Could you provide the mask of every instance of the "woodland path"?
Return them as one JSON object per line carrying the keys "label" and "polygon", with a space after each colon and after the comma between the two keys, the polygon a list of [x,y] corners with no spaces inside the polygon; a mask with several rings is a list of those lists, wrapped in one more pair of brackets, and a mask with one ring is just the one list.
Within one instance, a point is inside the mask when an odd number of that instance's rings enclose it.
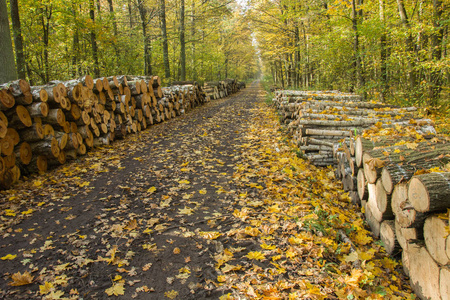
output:
{"label": "woodland path", "polygon": [[[2,195],[0,258],[9,257],[1,261],[0,296],[6,299],[60,299],[105,299],[114,294],[120,299],[217,299],[225,294],[259,298],[262,293],[286,298],[295,291],[294,298],[325,297],[333,298],[354,291],[364,295],[364,289],[357,281],[372,282],[370,286],[395,289],[387,291],[403,297],[411,292],[398,270],[398,266],[383,254],[381,247],[373,242],[358,216],[348,209],[348,200],[328,177],[333,172],[308,166],[293,153],[277,130],[276,120],[264,103],[264,94],[255,82],[248,88],[230,97],[209,103],[183,116],[151,127],[139,136],[127,138],[59,169],[24,182]],[[350,247],[343,247],[338,240],[337,229],[345,227],[353,227],[348,232],[370,262],[375,278],[353,271]],[[32,284],[17,287],[9,286],[12,273],[30,271],[33,278]],[[255,126],[266,122],[265,127]]]}

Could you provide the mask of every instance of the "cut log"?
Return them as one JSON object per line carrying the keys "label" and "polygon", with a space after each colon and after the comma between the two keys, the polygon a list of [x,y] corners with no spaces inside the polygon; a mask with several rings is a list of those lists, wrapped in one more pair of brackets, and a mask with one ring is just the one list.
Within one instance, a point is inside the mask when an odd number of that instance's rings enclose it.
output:
{"label": "cut log", "polygon": [[13,152],[13,154],[6,156],[4,159],[5,164],[6,168],[10,169],[14,167],[16,163],[16,156]]}
{"label": "cut log", "polygon": [[449,224],[447,215],[432,215],[425,220],[424,228],[423,228],[425,243],[428,251],[431,256],[438,264],[442,265],[446,265],[450,263],[450,260],[446,252],[446,240],[449,235],[447,229]]}
{"label": "cut log", "polygon": [[22,164],[27,165],[31,162],[32,158],[32,151],[30,145],[26,142],[22,142],[19,148],[19,150],[17,154],[15,155],[18,156],[20,159]]}
{"label": "cut log", "polygon": [[395,221],[391,220],[386,220],[381,223],[380,230],[380,238],[382,241],[384,245],[387,254],[393,255],[399,252],[401,248],[397,240],[395,230]]}
{"label": "cut log", "polygon": [[11,155],[14,151],[14,141],[10,136],[6,135],[5,137],[0,140],[0,145],[1,153],[6,156]]}
{"label": "cut log", "polygon": [[391,200],[391,196],[387,194],[383,186],[382,180],[378,179],[376,183],[376,201],[379,211],[384,214],[382,215],[386,218],[394,219],[394,215],[392,209]]}
{"label": "cut log", "polygon": [[391,208],[394,214],[395,215],[399,215],[402,211],[405,206],[408,199],[408,188],[407,183],[400,183],[395,186],[395,187],[391,196]]}
{"label": "cut log", "polygon": [[402,206],[402,210],[395,215],[397,221],[400,225],[400,226],[408,228],[419,228],[423,226],[426,219],[430,214],[431,213],[424,213],[416,211],[412,206],[409,201],[406,201]]}
{"label": "cut log", "polygon": [[7,131],[7,136],[11,137],[12,141],[13,139],[14,146],[18,145],[20,141],[20,137],[17,131],[13,128],[8,128]]}
{"label": "cut log", "polygon": [[440,173],[436,172],[436,173],[423,174],[414,176],[411,180],[408,187],[408,198],[414,209],[420,212],[433,212],[446,211],[450,206],[450,172],[444,173]]}
{"label": "cut log", "polygon": [[38,103],[34,103],[26,107],[27,111],[28,110],[30,117],[34,118],[35,117],[45,117],[47,116],[49,111],[49,107],[47,103],[45,102],[36,102]]}
{"label": "cut log", "polygon": [[13,96],[5,90],[4,89],[0,89],[0,110],[7,110],[11,108],[15,105],[15,100],[14,96]]}
{"label": "cut log", "polygon": [[422,299],[441,299],[439,274],[440,270],[436,263],[427,251],[425,246],[418,244],[408,244],[407,250],[409,259],[409,272],[411,285],[415,293]]}
{"label": "cut log", "polygon": [[406,249],[408,244],[413,242],[417,240],[423,240],[423,232],[422,228],[407,228],[400,226],[400,225],[396,220],[395,223],[395,234],[398,242],[402,249]]}
{"label": "cut log", "polygon": [[43,118],[41,118],[43,123],[47,123],[47,124],[64,126],[64,124],[66,121],[65,115],[62,109],[50,109],[47,116]]}
{"label": "cut log", "polygon": [[363,154],[363,166],[365,177],[368,183],[375,184],[377,180],[381,175],[382,168],[384,165],[384,163],[382,154],[376,156],[372,155],[367,152]]}
{"label": "cut log", "polygon": [[379,237],[380,235],[380,229],[381,225],[379,221],[376,220],[372,212],[373,206],[371,203],[370,205],[368,201],[367,202],[365,206],[365,213],[366,221],[369,225],[374,236]]}
{"label": "cut log", "polygon": [[450,299],[450,266],[445,266],[440,268],[439,283],[439,290],[442,298],[440,299],[445,300],[446,300]]}
{"label": "cut log", "polygon": [[32,123],[32,120],[30,114],[27,109],[23,106],[22,105],[18,105],[17,107],[16,105],[16,113],[23,125],[24,125],[27,127],[31,127]]}
{"label": "cut log", "polygon": [[352,135],[351,131],[335,130],[315,129],[306,129],[305,131],[306,135],[310,135],[327,136],[337,136],[339,137],[352,136]]}
{"label": "cut log", "polygon": [[403,146],[389,147],[379,151],[389,151],[389,155],[385,157],[384,161],[386,162],[381,175],[385,188],[388,193],[392,192],[394,185],[402,181],[408,181],[418,170],[425,170],[437,167],[444,167],[450,160],[450,144],[438,144],[427,142],[423,142],[413,149],[409,149],[408,146],[401,145]]}

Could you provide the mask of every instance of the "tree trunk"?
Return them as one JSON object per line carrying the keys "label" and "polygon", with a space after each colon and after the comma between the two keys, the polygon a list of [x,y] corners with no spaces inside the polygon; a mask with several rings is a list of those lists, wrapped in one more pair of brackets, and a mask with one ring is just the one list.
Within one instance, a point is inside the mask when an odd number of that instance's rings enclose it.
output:
{"label": "tree trunk", "polygon": [[180,13],[180,32],[179,36],[180,44],[180,80],[185,82],[186,78],[186,63],[185,42],[185,0],[181,0]]}
{"label": "tree trunk", "polygon": [[22,79],[25,79],[26,74],[24,54],[23,43],[23,36],[22,38],[20,19],[19,13],[18,0],[10,0],[11,17],[13,32],[14,44],[15,46],[16,62],[18,77]]}
{"label": "tree trunk", "polygon": [[388,85],[387,70],[387,62],[386,64],[387,58],[387,38],[385,25],[385,15],[384,10],[385,4],[384,0],[379,0],[380,16],[381,23],[383,24],[381,37],[380,38],[380,64],[381,82],[381,86],[380,101],[385,102],[386,96],[389,89]]}
{"label": "tree trunk", "polygon": [[166,15],[165,0],[160,0],[160,12],[161,30],[163,42],[163,57],[165,74],[166,80],[170,80],[170,65],[169,61],[168,44],[167,34],[166,21]]}
{"label": "tree trunk", "polygon": [[144,74],[147,75],[151,75],[152,71],[151,60],[151,50],[150,52],[151,45],[149,39],[147,35],[147,14],[146,10],[144,6],[143,0],[138,1],[138,8],[141,20],[142,31],[144,46]]}
{"label": "tree trunk", "polygon": [[[441,17],[444,10],[444,6],[442,1],[438,0],[433,0],[433,25],[434,29],[433,33],[431,37],[432,55],[433,62],[436,64],[441,60],[442,52],[442,43],[444,32],[444,27],[441,23]],[[442,89],[442,85],[441,70],[436,67],[432,67],[430,77],[429,96],[431,105],[437,105],[440,93]]]}
{"label": "tree trunk", "polygon": [[113,24],[114,36],[117,37],[118,35],[118,31],[116,18],[114,12],[113,2],[112,0],[108,0],[109,8],[109,9],[111,16]]}
{"label": "tree trunk", "polygon": [[196,52],[195,34],[196,30],[195,25],[195,1],[192,1],[191,6],[191,66],[192,70],[191,75],[192,79],[195,80],[197,79],[196,66],[195,62],[196,60],[195,58]]}
{"label": "tree trunk", "polygon": [[401,22],[407,31],[409,32],[406,40],[407,60],[409,71],[409,79],[410,91],[414,94],[416,87],[416,76],[415,65],[413,57],[414,53],[414,48],[415,48],[413,39],[412,35],[410,31],[410,25],[408,17],[402,0],[397,0],[398,10]]}
{"label": "tree trunk", "polygon": [[7,8],[5,0],[0,0],[0,54],[0,65],[2,66],[0,69],[0,83],[6,82],[17,79],[17,74],[14,61],[14,54],[11,42],[10,30],[9,25],[8,17]]}
{"label": "tree trunk", "polygon": [[94,0],[90,0],[90,19],[92,20],[93,26],[93,27],[90,32],[90,36],[91,42],[92,52],[94,63],[94,74],[96,78],[100,77],[99,64],[98,55],[98,51],[96,35],[95,28],[95,5]]}

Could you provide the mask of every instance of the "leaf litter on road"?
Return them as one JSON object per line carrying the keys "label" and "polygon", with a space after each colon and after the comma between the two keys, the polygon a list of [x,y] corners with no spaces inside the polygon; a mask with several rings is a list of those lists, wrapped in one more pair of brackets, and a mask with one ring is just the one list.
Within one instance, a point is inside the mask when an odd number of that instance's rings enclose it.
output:
{"label": "leaf litter on road", "polygon": [[[273,110],[262,102],[261,91],[254,86],[239,94],[207,104],[185,116],[152,127],[142,134],[94,151],[84,158],[46,174],[32,177],[8,191],[2,191],[0,232],[2,236],[1,256],[3,275],[0,284],[0,296],[9,299],[60,299],[80,299],[114,297],[122,299],[350,299],[411,298],[411,291],[400,269],[400,264],[385,254],[381,245],[373,240],[364,223],[334,179],[332,170],[315,168],[299,157],[281,131]],[[342,233],[350,240],[351,244],[341,239]]]}

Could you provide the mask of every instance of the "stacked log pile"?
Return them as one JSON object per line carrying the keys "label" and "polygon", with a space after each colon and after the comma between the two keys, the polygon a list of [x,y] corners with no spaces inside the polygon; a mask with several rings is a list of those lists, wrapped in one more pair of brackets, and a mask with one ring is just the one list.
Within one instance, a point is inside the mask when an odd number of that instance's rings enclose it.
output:
{"label": "stacked log pile", "polygon": [[86,153],[91,148],[109,144],[116,139],[120,139],[131,133],[137,133],[155,123],[170,119],[187,112],[191,109],[208,101],[200,86],[192,82],[182,83],[165,88],[161,87],[161,79],[157,76],[114,76],[95,79],[87,75],[81,78],[64,82],[54,81],[42,86],[30,86],[24,79],[0,85],[0,188],[8,188],[22,176],[35,172],[45,172],[48,168],[59,165]]}
{"label": "stacked log pile", "polygon": [[[320,166],[334,165],[336,161],[334,157],[334,144],[339,142],[351,150],[353,146],[353,140],[355,135],[361,132],[364,128],[368,128],[378,123],[383,124],[387,127],[395,125],[410,119],[416,109],[412,107],[406,108],[395,108],[379,103],[363,102],[360,96],[353,94],[346,94],[333,91],[320,92],[292,91],[281,90],[276,91],[274,101],[280,113],[281,121],[287,125],[294,140],[310,161],[314,164]],[[350,154],[346,156],[350,161]]]}
{"label": "stacked log pile", "polygon": [[245,83],[240,83],[234,79],[226,79],[222,81],[205,82],[203,88],[204,93],[205,92],[206,96],[210,97],[211,100],[215,100],[220,99],[237,92],[241,89],[245,87]]}
{"label": "stacked log pile", "polygon": [[[328,161],[336,166],[336,177],[342,180],[344,189],[349,192],[352,202],[362,207],[366,220],[374,235],[382,240],[387,253],[396,256],[401,254],[405,272],[410,278],[413,289],[421,299],[450,299],[450,231],[449,227],[450,201],[450,145],[448,138],[437,136],[431,121],[426,119],[417,119],[414,107],[400,108],[374,103],[359,102],[358,96],[333,92],[312,92],[278,91],[274,100],[280,112],[282,122],[286,123],[295,140],[308,157],[325,154]],[[313,160],[316,165],[325,165]]]}
{"label": "stacked log pile", "polygon": [[356,142],[356,161],[359,167],[357,178],[358,194],[361,205],[365,210],[366,219],[374,234],[382,240],[388,253],[394,255],[402,254],[403,267],[410,279],[414,290],[421,299],[450,299],[450,238],[449,234],[450,184],[450,142],[433,137],[427,141],[422,133],[410,131],[407,136],[394,138],[369,139],[359,136]]}

